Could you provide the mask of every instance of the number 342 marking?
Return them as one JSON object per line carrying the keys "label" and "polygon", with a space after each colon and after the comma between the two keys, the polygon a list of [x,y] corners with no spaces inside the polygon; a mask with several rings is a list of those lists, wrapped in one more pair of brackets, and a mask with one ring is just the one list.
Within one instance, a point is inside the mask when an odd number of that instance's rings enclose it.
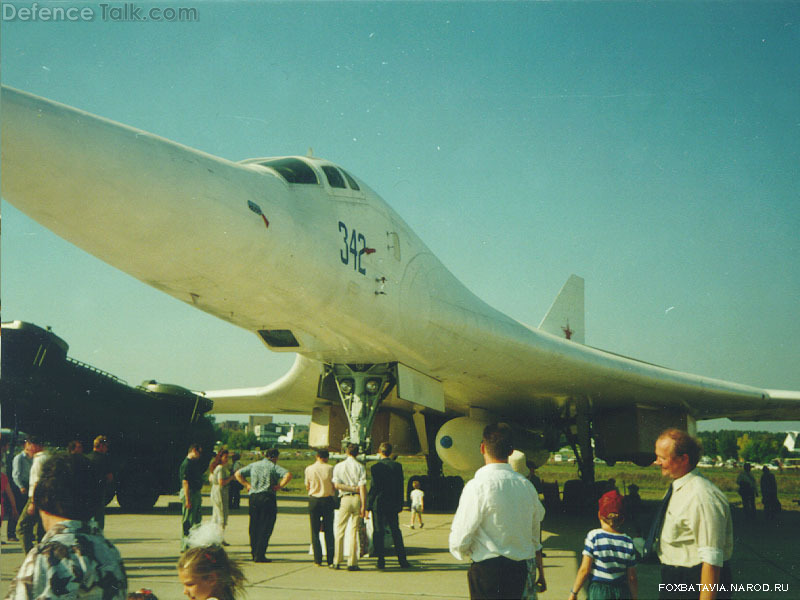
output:
{"label": "number 342 marking", "polygon": [[349,232],[347,227],[343,222],[339,221],[338,226],[339,231],[343,236],[343,240],[344,244],[342,249],[340,249],[340,256],[341,262],[345,265],[350,265],[352,256],[352,265],[355,271],[366,276],[366,270],[362,265],[361,259],[363,254],[367,252],[366,240],[364,235],[359,233],[354,229]]}

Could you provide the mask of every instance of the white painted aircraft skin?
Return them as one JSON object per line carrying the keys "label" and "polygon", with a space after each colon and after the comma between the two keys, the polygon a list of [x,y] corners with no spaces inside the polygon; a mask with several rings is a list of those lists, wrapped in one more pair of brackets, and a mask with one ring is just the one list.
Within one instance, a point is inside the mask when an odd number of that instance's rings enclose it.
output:
{"label": "white painted aircraft skin", "polygon": [[528,426],[555,416],[569,398],[588,398],[595,410],[640,405],[681,408],[698,419],[725,417],[750,420],[800,419],[800,392],[767,390],[670,370],[594,349],[558,335],[553,321],[540,329],[521,324],[482,302],[459,282],[382,199],[358,179],[359,190],[331,188],[321,168],[336,166],[322,159],[298,157],[316,172],[319,184],[289,184],[272,169],[249,162],[232,162],[25,92],[2,87],[2,194],[9,202],[62,237],[128,274],[204,311],[251,331],[289,329],[300,342],[296,363],[285,377],[260,389],[209,391],[217,412],[310,412],[316,400],[317,382],[323,363],[401,363],[442,382],[448,414],[467,414],[473,406]]}

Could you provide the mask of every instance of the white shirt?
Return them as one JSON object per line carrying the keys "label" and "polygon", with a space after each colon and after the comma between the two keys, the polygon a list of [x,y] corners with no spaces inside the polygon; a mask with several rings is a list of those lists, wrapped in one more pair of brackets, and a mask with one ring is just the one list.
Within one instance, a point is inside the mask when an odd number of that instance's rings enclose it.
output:
{"label": "white shirt", "polygon": [[28,493],[29,498],[33,498],[34,489],[41,475],[41,470],[43,465],[49,457],[46,451],[40,451],[34,455],[30,471]]}
{"label": "white shirt", "polygon": [[[344,485],[356,487],[366,485],[366,471],[365,466],[352,457],[348,455],[344,461],[338,463],[334,466],[332,480],[334,484],[338,483]],[[340,490],[340,495],[344,495],[353,493]]]}
{"label": "white shirt", "polygon": [[417,508],[421,507],[423,503],[424,493],[421,489],[413,489],[410,493],[410,499],[412,508]]}
{"label": "white shirt", "polygon": [[662,564],[684,567],[693,567],[703,562],[720,568],[725,560],[729,560],[733,551],[733,529],[729,503],[724,493],[695,469],[672,483],[673,490],[664,520],[658,551],[659,558]]}
{"label": "white shirt", "polygon": [[449,543],[451,555],[460,560],[470,558],[476,562],[500,556],[519,561],[533,558],[536,552],[542,548],[540,541],[540,526],[545,510],[532,483],[520,474],[515,472],[508,463],[490,463],[477,470],[474,477],[464,487],[451,528]]}

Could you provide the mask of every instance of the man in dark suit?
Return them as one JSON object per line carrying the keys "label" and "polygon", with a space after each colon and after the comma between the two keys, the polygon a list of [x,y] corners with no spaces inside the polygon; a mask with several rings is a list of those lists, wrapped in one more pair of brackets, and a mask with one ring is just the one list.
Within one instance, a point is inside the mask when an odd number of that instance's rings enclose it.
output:
{"label": "man in dark suit", "polygon": [[379,448],[381,459],[371,467],[371,477],[372,481],[368,499],[368,507],[372,511],[374,528],[373,537],[373,543],[377,559],[377,569],[385,569],[384,537],[386,526],[390,529],[398,559],[401,568],[409,568],[402,536],[399,528],[398,513],[402,511],[404,499],[404,481],[402,465],[391,459],[392,445],[385,441]]}

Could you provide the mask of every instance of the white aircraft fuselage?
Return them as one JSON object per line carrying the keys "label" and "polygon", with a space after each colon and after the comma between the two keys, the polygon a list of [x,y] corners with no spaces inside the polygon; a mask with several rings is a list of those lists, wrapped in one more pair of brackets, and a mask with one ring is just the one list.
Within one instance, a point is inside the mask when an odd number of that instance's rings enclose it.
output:
{"label": "white aircraft fuselage", "polygon": [[394,399],[396,407],[461,415],[479,411],[532,428],[569,416],[569,404],[580,398],[595,416],[638,406],[675,411],[695,419],[721,417],[779,419],[800,417],[799,394],[775,392],[665,369],[591,348],[573,339],[522,324],[493,309],[465,288],[439,261],[390,206],[362,181],[324,159],[306,157],[228,161],[24,92],[2,88],[2,194],[7,200],[55,233],[132,276],[206,312],[259,335],[271,349],[300,355],[292,371],[273,385],[258,389],[209,392],[220,410],[235,412],[311,412],[321,401],[316,391],[324,364],[403,364],[425,382],[422,389]]}

